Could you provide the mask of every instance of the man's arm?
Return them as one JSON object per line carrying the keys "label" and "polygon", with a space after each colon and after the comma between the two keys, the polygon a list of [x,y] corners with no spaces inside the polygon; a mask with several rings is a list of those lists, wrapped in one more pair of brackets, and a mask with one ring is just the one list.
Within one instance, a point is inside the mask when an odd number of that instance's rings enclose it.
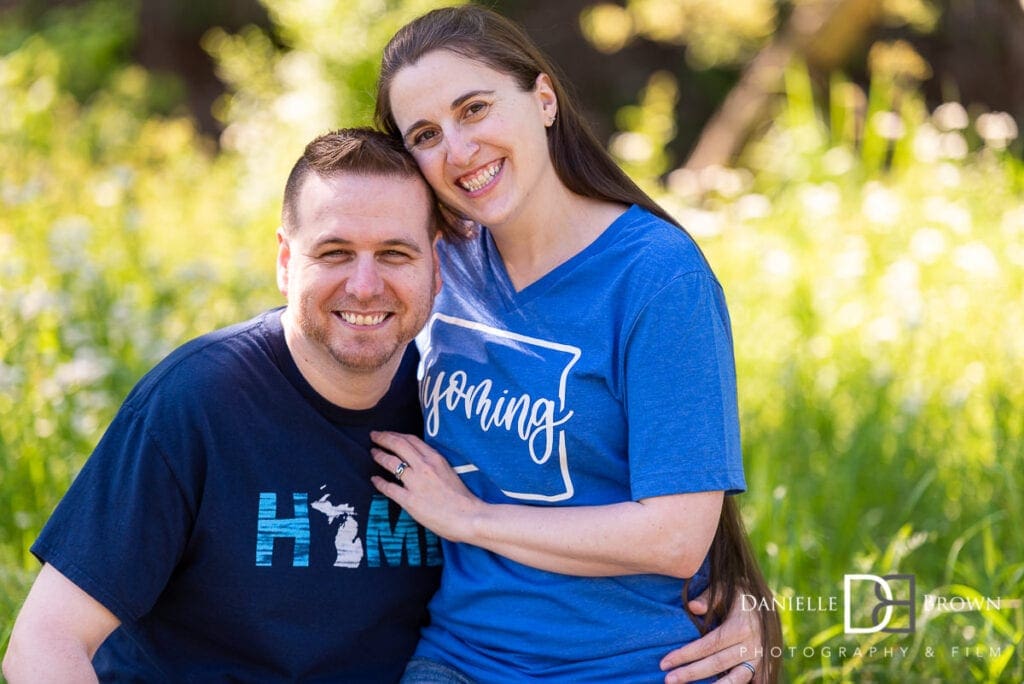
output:
{"label": "man's arm", "polygon": [[[665,684],[681,684],[725,673],[719,681],[728,684],[738,684],[748,682],[766,682],[765,677],[761,676],[766,662],[763,656],[762,627],[758,620],[756,611],[741,611],[741,597],[737,595],[732,608],[721,624],[700,638],[666,655],[661,662],[661,667],[666,673]],[[688,603],[691,610],[698,615],[705,615],[709,608],[706,592]],[[755,672],[742,664],[748,662]]]}
{"label": "man's arm", "polygon": [[22,682],[97,682],[91,661],[97,649],[120,622],[115,615],[50,565],[45,564],[36,579],[14,625],[8,649],[3,661],[3,674],[11,684]]}

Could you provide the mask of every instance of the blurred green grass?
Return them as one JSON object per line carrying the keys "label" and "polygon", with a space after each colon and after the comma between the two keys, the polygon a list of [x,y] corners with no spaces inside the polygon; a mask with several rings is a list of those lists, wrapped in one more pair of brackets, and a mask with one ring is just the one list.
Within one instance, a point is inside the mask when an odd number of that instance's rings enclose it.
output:
{"label": "blurred green grass", "polygon": [[[740,501],[770,585],[782,596],[840,596],[845,573],[914,573],[920,594],[1004,598],[1002,610],[919,615],[914,635],[844,636],[841,612],[783,612],[788,681],[1023,681],[1024,571],[1024,297],[1024,165],[999,142],[1000,119],[978,119],[952,103],[930,112],[912,88],[879,78],[861,99],[838,96],[857,88],[836,75],[825,103],[815,99],[807,74],[794,65],[774,125],[748,148],[739,168],[670,172],[661,149],[676,131],[667,118],[675,92],[670,78],[659,75],[621,121],[626,136],[611,147],[628,154],[622,161],[697,236],[725,287],[733,319],[749,492]],[[131,37],[116,2],[84,4],[75,31],[0,39],[0,240],[0,646],[37,568],[28,547],[133,383],[169,350],[192,336],[251,315],[279,300],[272,279],[278,193],[289,163],[309,136],[366,115],[374,49],[394,24],[429,3],[403,3],[354,54],[324,54],[333,24],[315,17],[275,15],[293,42],[280,50],[255,30],[236,36],[213,32],[206,40],[233,92],[218,108],[227,126],[221,151],[169,107],[160,84],[114,49]],[[372,23],[381,17],[354,5],[339,21]],[[907,648],[907,655],[867,654],[871,647]],[[321,89],[334,95],[315,108],[308,97]],[[88,93],[70,86],[89,81]]]}

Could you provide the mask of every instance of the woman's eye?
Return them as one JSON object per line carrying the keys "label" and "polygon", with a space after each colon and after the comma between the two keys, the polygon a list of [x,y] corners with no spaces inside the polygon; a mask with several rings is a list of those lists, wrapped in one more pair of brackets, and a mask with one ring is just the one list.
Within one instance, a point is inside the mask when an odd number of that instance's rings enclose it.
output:
{"label": "woman's eye", "polygon": [[429,146],[438,140],[438,132],[433,130],[426,130],[416,133],[413,137],[412,142],[414,147],[424,147]]}
{"label": "woman's eye", "polygon": [[465,110],[465,118],[473,118],[478,117],[484,113],[485,113],[488,108],[488,103],[482,102],[473,102],[468,104]]}

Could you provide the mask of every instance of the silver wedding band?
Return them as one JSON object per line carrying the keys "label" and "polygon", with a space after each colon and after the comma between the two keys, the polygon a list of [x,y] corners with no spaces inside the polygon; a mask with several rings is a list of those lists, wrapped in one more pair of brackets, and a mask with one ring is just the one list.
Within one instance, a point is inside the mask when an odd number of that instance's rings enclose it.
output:
{"label": "silver wedding band", "polygon": [[750,662],[746,661],[741,663],[741,666],[749,670],[753,678],[756,673],[754,665]]}
{"label": "silver wedding band", "polygon": [[394,473],[395,478],[400,482],[403,474],[409,466],[406,462],[401,461],[395,470]]}

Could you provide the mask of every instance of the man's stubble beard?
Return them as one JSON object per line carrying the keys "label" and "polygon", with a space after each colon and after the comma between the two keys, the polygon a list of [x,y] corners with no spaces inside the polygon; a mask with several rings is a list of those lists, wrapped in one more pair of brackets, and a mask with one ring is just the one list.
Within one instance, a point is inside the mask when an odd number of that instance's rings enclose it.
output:
{"label": "man's stubble beard", "polygon": [[[360,339],[364,334],[353,330],[348,344],[342,345],[333,340],[328,327],[335,316],[332,312],[318,309],[308,298],[304,303],[297,318],[298,328],[306,338],[327,351],[330,356],[342,367],[353,372],[368,373],[377,371],[385,367],[404,346],[396,340],[374,339],[370,336],[376,333],[366,332],[368,340],[363,344]],[[312,310],[318,311],[321,317],[317,319],[307,314]]]}

